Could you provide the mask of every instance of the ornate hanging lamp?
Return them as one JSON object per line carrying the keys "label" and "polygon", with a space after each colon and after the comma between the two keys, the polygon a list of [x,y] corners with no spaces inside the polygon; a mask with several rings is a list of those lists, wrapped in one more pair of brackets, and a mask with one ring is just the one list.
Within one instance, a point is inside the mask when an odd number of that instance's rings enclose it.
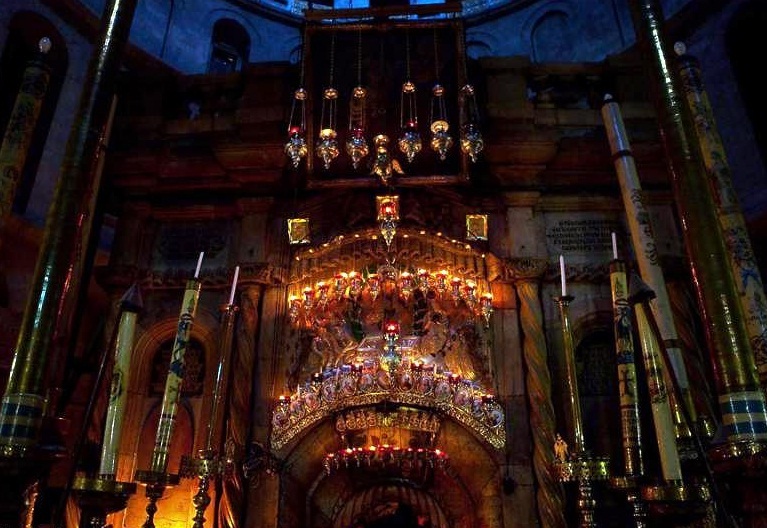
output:
{"label": "ornate hanging lamp", "polygon": [[431,147],[439,156],[440,160],[444,161],[450,148],[453,146],[453,139],[448,132],[449,128],[449,123],[447,119],[447,115],[445,99],[445,88],[439,82],[439,63],[437,29],[434,29],[434,60],[436,77],[437,81],[432,90],[431,108],[430,117],[430,129],[432,134],[430,143]]}
{"label": "ornate hanging lamp", "polygon": [[291,107],[290,119],[288,125],[288,139],[284,147],[285,153],[290,159],[294,168],[298,168],[302,159],[306,157],[308,150],[306,139],[306,108],[307,90],[303,87],[305,66],[303,50],[301,53],[300,66],[299,88],[295,90]]}
{"label": "ornate hanging lamp", "polygon": [[399,219],[399,196],[396,195],[376,196],[377,214],[377,219],[380,223],[380,230],[388,249],[396,233],[396,230]]}
{"label": "ornate hanging lamp", "polygon": [[459,96],[460,147],[462,152],[468,156],[472,162],[476,162],[480,153],[484,148],[484,141],[479,126],[479,114],[475,90],[474,86],[468,83],[468,73],[466,65],[466,51],[464,30],[461,27],[460,35],[464,53],[463,65],[464,69],[464,77],[466,84],[460,89]]}
{"label": "ornate hanging lamp", "polygon": [[406,35],[406,79],[402,86],[400,110],[400,120],[401,134],[398,143],[399,149],[406,157],[408,162],[412,162],[417,154],[422,149],[422,142],[420,134],[418,130],[417,111],[417,97],[415,84],[411,81],[410,60],[410,36],[408,32]]}
{"label": "ornate hanging lamp", "polygon": [[346,150],[351,159],[354,169],[357,169],[360,161],[368,155],[369,149],[365,136],[366,101],[367,91],[362,85],[361,79],[362,57],[362,33],[359,29],[358,34],[357,80],[357,84],[352,91],[352,95],[349,106],[349,132],[346,144]]}
{"label": "ornate hanging lamp", "polygon": [[335,31],[331,38],[330,60],[329,71],[329,81],[328,86],[323,93],[322,106],[319,137],[316,146],[316,153],[319,158],[323,160],[324,168],[328,171],[331,163],[339,154],[336,125],[338,92],[333,86],[334,82],[333,73],[334,75],[335,45],[336,36]]}

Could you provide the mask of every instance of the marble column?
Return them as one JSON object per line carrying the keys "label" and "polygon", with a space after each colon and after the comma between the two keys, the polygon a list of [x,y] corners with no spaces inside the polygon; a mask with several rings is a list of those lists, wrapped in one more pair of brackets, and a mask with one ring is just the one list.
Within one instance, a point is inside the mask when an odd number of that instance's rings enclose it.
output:
{"label": "marble column", "polygon": [[256,284],[248,284],[248,277],[244,273],[242,281],[242,291],[240,301],[240,319],[236,329],[236,346],[231,369],[231,377],[226,417],[224,451],[226,458],[234,460],[233,470],[222,477],[221,484],[221,494],[218,506],[218,527],[223,528],[240,528],[245,508],[245,482],[240,463],[244,459],[251,418],[251,400],[254,383],[254,377],[256,358],[256,338],[258,334],[260,322],[259,307],[264,286]]}
{"label": "marble column", "polygon": [[533,468],[538,482],[537,503],[540,522],[543,528],[566,528],[564,490],[554,471],[555,418],[551,395],[552,385],[547,359],[548,353],[543,325],[543,311],[540,298],[540,280],[548,265],[547,260],[530,258],[512,260],[507,265],[510,274],[513,279],[519,302],[523,355],[526,368],[526,384],[530,415],[529,421],[533,442]]}

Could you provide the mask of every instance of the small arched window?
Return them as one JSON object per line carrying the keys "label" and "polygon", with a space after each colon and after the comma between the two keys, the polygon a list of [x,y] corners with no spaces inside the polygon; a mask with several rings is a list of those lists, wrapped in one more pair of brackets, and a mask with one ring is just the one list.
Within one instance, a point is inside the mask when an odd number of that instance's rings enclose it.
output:
{"label": "small arched window", "polygon": [[2,74],[0,85],[0,131],[5,132],[15,104],[25,71],[30,62],[39,54],[39,42],[44,36],[51,40],[51,50],[46,54],[44,62],[50,68],[48,85],[32,137],[23,169],[20,174],[12,209],[15,214],[23,214],[26,210],[46,141],[68,66],[68,55],[65,41],[52,23],[39,14],[29,11],[20,11],[14,15],[10,22],[8,36],[0,60],[0,70]]}
{"label": "small arched window", "polygon": [[212,74],[227,74],[236,72],[241,70],[243,65],[248,59],[250,51],[251,39],[246,29],[239,23],[231,19],[226,18],[217,21],[214,26],[212,36],[211,53],[208,72]]}

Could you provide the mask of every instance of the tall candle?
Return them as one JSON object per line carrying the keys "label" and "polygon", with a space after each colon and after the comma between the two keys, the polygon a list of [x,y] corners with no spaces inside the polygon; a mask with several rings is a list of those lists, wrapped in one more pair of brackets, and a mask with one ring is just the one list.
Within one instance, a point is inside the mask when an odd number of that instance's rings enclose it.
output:
{"label": "tall candle", "polygon": [[566,297],[566,278],[564,258],[562,254],[559,257],[560,268],[561,280],[561,293],[562,297]]}
{"label": "tall candle", "polygon": [[232,284],[228,303],[230,306],[234,304],[234,298],[238,279],[240,268],[238,265],[235,269],[235,272]]}
{"label": "tall candle", "polygon": [[184,373],[184,360],[190,337],[199,297],[201,284],[198,280],[192,279],[187,282],[178,322],[177,332],[171,352],[170,364],[165,389],[152,457],[150,471],[154,473],[163,474],[167,472],[170,443],[176,420],[177,409]]}
{"label": "tall candle", "polygon": [[611,234],[612,242],[613,258],[614,260],[618,260],[618,256],[617,243],[616,234],[617,233],[613,232]]}
{"label": "tall candle", "polygon": [[121,311],[117,336],[115,342],[115,354],[109,399],[99,471],[99,476],[103,478],[114,479],[116,475],[119,446],[122,429],[122,420],[125,413],[125,409],[129,379],[131,351],[133,347],[137,315],[142,308],[142,304],[139,286],[135,283],[125,294],[121,300],[120,305]]}
{"label": "tall candle", "polygon": [[194,275],[194,277],[196,280],[199,276],[199,275],[204,254],[204,252],[200,252],[196,268]]}

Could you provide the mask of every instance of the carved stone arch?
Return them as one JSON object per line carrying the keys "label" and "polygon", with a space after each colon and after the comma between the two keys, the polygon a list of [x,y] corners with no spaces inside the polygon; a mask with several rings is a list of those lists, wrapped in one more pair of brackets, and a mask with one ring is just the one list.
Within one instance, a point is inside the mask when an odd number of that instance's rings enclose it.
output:
{"label": "carved stone arch", "polygon": [[[375,520],[376,513],[368,514],[377,504],[376,499],[384,487],[398,491],[401,501],[409,503],[418,512],[430,515],[434,527],[463,526],[472,527],[497,525],[496,497],[500,479],[498,470],[501,454],[479,439],[461,424],[446,416],[442,422],[443,431],[438,434],[438,444],[450,457],[448,465],[443,469],[434,471],[433,477],[420,483],[390,474],[372,475],[368,473],[359,474],[341,469],[328,473],[322,464],[327,453],[339,449],[340,443],[331,419],[325,420],[301,438],[284,458],[287,475],[283,472],[282,503],[280,524],[313,528],[328,526],[343,528],[351,525],[352,518],[360,512],[366,512],[368,522]],[[306,500],[301,508],[298,500]]]}
{"label": "carved stone arch", "polygon": [[[578,319],[573,328],[576,369],[578,377],[578,386],[587,446],[595,452],[621,459],[620,442],[615,440],[620,438],[620,423],[617,370],[613,324],[613,314],[609,311],[604,310],[593,312]],[[637,349],[637,358],[641,357]]]}

